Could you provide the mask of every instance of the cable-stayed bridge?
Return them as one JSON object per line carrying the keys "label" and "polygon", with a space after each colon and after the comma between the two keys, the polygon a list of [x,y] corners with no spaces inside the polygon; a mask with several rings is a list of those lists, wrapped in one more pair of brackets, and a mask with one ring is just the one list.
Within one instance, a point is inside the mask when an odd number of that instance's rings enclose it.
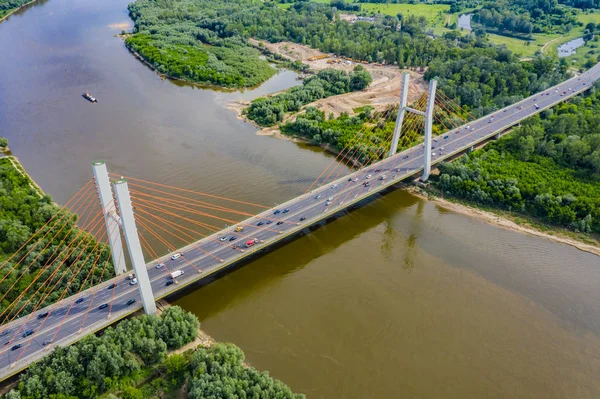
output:
{"label": "cable-stayed bridge", "polygon": [[[50,276],[40,273],[33,279],[40,278],[39,285],[34,281],[5,308],[0,313],[0,380],[13,375],[51,351],[56,345],[65,346],[142,308],[148,313],[156,312],[155,301],[292,237],[314,225],[401,181],[418,177],[427,180],[432,165],[471,149],[479,143],[498,136],[523,120],[587,90],[600,76],[600,63],[583,74],[482,118],[475,119],[436,88],[435,80],[430,83],[429,92],[409,106],[407,102],[409,79],[405,76],[398,109],[379,112],[347,141],[339,155],[303,194],[275,207],[267,206],[128,177],[109,174],[103,161],[93,163],[94,177],[66,205],[74,213],[80,214],[79,227],[108,243],[112,261],[82,274],[83,263],[92,262],[95,266],[106,253],[106,246],[97,246],[87,251],[80,250],[81,239],[66,243],[62,254],[51,257],[53,263],[46,265],[54,268]],[[0,285],[18,266],[27,271],[26,263],[46,249],[38,248],[59,233],[48,227],[34,233],[15,258],[0,264]],[[377,126],[377,120],[391,119],[390,115],[397,115],[392,132]],[[93,287],[74,292],[68,288],[75,278]],[[21,275],[10,288],[0,294],[0,303],[10,296],[10,291],[18,286]],[[67,257],[77,257],[68,270],[61,265]],[[58,226],[67,213],[59,213],[53,217]],[[41,305],[50,297],[57,303],[45,307]],[[134,271],[126,272],[126,257]],[[347,172],[358,159],[362,165]],[[61,280],[66,288],[56,290]],[[135,273],[135,281],[129,278],[129,273]]]}

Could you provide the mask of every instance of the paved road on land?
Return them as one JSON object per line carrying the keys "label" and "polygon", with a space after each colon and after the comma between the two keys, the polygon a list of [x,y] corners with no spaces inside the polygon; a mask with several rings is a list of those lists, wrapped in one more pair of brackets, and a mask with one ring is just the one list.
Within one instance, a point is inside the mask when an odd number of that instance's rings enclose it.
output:
{"label": "paved road on land", "polygon": [[[420,172],[423,167],[423,143],[361,170],[345,176],[305,194],[186,247],[181,250],[183,256],[174,260],[168,255],[147,265],[153,291],[156,297],[163,297],[201,278],[244,258],[308,227],[385,188]],[[84,336],[76,334],[82,329],[99,329],[140,308],[141,302],[137,286],[131,285],[126,274],[87,290],[80,295],[74,296],[1,327],[0,332],[0,379],[6,378],[44,355],[52,345]],[[583,74],[471,123],[445,133],[434,139],[432,155],[432,165],[505,130],[526,118],[584,91],[600,78],[600,63]],[[170,278],[170,273],[179,269],[185,273],[176,279],[178,284],[166,285]],[[247,241],[256,239],[257,243],[249,248],[245,245]],[[243,232],[235,232],[236,227],[243,227]],[[23,336],[28,330],[33,332],[29,337]],[[45,341],[54,340],[50,345],[44,346]],[[126,305],[130,300],[136,300],[132,305]],[[49,313],[46,317],[38,318],[43,313]],[[106,309],[98,308],[107,303]]]}

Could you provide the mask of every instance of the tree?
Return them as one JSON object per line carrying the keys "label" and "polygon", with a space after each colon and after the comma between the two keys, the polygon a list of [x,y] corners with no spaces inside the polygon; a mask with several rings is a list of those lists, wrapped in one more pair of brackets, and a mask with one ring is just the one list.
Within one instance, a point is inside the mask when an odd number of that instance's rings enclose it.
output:
{"label": "tree", "polygon": [[8,139],[3,137],[0,137],[0,148],[6,148],[8,145]]}

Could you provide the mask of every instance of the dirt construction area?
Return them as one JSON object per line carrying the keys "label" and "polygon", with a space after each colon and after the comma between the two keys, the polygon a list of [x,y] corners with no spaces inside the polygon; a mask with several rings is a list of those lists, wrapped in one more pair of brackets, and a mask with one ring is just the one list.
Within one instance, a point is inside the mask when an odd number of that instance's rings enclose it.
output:
{"label": "dirt construction area", "polygon": [[[371,75],[374,80],[369,87],[363,91],[348,93],[319,100],[308,105],[321,109],[327,114],[332,113],[337,116],[344,111],[353,115],[353,109],[370,104],[376,109],[382,109],[389,105],[398,103],[402,79],[402,73],[406,71],[393,66],[360,63]],[[311,70],[316,72],[328,68],[343,70],[350,72],[358,63],[352,61],[342,60],[338,63],[327,63],[338,59],[307,46],[286,42],[274,43],[260,42],[266,48],[271,52],[280,54],[291,60],[298,60],[310,66]],[[408,99],[409,103],[419,98],[426,89],[426,85],[424,81],[422,72],[408,71],[411,75],[411,81]],[[259,41],[250,39],[251,43],[258,47]],[[309,61],[309,57],[320,57],[324,58]],[[231,106],[235,109],[239,107]]]}

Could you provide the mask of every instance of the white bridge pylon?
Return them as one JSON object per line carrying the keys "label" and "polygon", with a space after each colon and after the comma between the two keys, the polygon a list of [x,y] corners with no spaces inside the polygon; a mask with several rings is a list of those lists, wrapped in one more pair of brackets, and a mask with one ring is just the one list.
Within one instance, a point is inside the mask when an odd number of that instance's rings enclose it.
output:
{"label": "white bridge pylon", "polygon": [[428,99],[425,112],[408,107],[407,103],[409,86],[410,74],[406,71],[403,76],[399,107],[394,129],[391,147],[388,156],[392,156],[396,154],[398,144],[402,128],[404,118],[407,111],[425,117],[424,132],[424,168],[421,180],[426,181],[430,175],[431,167],[431,157],[432,153],[431,149],[433,120],[433,112],[437,83],[437,79],[431,79],[429,86]]}
{"label": "white bridge pylon", "polygon": [[[146,314],[156,314],[156,306],[153,293],[140,242],[127,182],[125,179],[115,180],[111,186],[106,166],[103,161],[95,161],[93,165],[95,179],[104,213],[111,251],[116,275],[121,275],[126,271],[121,238],[121,229],[124,236],[131,263],[133,267],[143,306]],[[117,229],[112,222],[116,222]]]}

